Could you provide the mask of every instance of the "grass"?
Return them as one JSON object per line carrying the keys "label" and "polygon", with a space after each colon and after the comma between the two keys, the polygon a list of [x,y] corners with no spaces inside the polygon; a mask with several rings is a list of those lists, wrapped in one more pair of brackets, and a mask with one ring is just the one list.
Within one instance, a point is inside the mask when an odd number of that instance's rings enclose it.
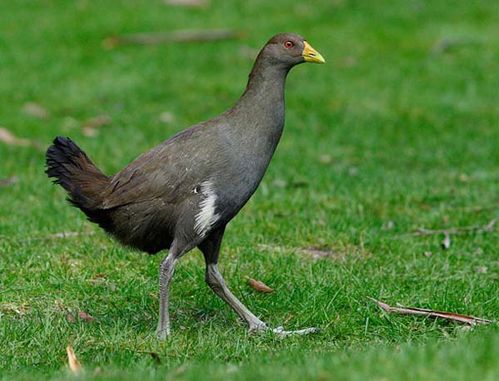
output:
{"label": "grass", "polygon": [[[274,32],[295,31],[304,35],[329,61],[325,66],[301,65],[288,78],[286,130],[274,159],[259,190],[227,230],[220,266],[228,282],[249,308],[271,325],[289,328],[322,327],[320,335],[280,339],[272,335],[250,336],[234,314],[204,285],[201,253],[194,251],[179,262],[172,286],[173,337],[161,344],[153,336],[157,317],[157,269],[162,256],[150,257],[120,247],[65,203],[62,190],[50,184],[44,173],[44,153],[38,149],[0,144],[0,178],[18,176],[18,183],[0,189],[0,380],[67,379],[65,346],[70,342],[87,371],[81,378],[91,380],[342,379],[491,380],[499,378],[499,332],[495,324],[470,330],[441,321],[383,314],[368,298],[494,318],[498,318],[498,233],[453,236],[450,250],[440,250],[441,236],[417,237],[405,234],[419,228],[483,225],[498,216],[499,150],[499,41],[499,9],[490,1],[389,2],[317,1],[314,6],[286,1],[211,2],[209,8],[168,7],[160,1],[44,1],[3,2],[0,17],[0,126],[47,146],[55,135],[71,135],[105,172],[114,173],[142,152],[189,125],[211,117],[229,107],[242,92],[252,61],[246,51],[259,48]],[[101,40],[112,34],[226,26],[246,32],[242,41],[104,49]],[[111,125],[100,128],[97,138],[84,136],[80,127],[87,119],[104,114],[112,119]],[[276,290],[271,295],[258,294],[246,285],[246,276],[258,278]],[[22,112],[26,102],[37,102],[51,113],[41,120]],[[314,247],[331,251],[328,258],[314,260],[294,249]],[[68,322],[67,313],[75,315],[82,310],[96,318],[94,322]],[[158,118],[163,111],[173,114],[174,122],[164,123]],[[83,232],[75,237],[50,238],[59,232]],[[159,365],[148,352],[159,355]]]}

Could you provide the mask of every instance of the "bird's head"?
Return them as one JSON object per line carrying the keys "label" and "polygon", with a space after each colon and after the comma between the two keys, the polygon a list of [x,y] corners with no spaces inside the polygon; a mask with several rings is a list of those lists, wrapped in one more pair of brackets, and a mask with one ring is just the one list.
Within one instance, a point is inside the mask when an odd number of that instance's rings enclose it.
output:
{"label": "bird's head", "polygon": [[283,64],[289,67],[305,62],[320,63],[325,63],[325,61],[321,54],[314,49],[302,36],[292,33],[282,33],[276,35],[270,39],[260,53],[260,57],[269,62],[275,64]]}

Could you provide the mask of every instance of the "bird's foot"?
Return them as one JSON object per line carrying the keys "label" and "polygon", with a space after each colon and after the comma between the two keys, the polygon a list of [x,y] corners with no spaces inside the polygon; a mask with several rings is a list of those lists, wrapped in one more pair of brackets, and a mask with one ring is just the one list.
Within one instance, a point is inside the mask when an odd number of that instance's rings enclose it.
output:
{"label": "bird's foot", "polygon": [[265,323],[260,321],[261,322],[250,324],[249,327],[249,331],[250,333],[254,333],[266,331],[270,328],[265,324]]}
{"label": "bird's foot", "polygon": [[158,340],[163,341],[165,341],[170,334],[170,327],[163,329],[158,328],[156,332],[156,333]]}

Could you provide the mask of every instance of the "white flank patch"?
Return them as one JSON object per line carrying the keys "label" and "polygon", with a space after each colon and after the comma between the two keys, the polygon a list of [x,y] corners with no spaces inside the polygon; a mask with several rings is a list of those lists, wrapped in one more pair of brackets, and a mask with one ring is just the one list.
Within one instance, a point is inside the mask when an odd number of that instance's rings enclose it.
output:
{"label": "white flank patch", "polygon": [[213,183],[209,181],[205,181],[201,184],[201,188],[200,192],[203,194],[204,198],[199,204],[200,210],[196,215],[195,219],[194,230],[203,238],[213,225],[219,218],[219,214],[215,214],[215,204],[217,197],[213,188]]}

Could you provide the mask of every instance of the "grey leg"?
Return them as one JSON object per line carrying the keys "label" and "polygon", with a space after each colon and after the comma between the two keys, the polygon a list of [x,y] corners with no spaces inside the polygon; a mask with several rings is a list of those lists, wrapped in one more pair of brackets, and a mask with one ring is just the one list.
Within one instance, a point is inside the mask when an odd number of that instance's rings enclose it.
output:
{"label": "grey leg", "polygon": [[169,302],[169,284],[173,275],[176,262],[187,250],[178,250],[177,246],[174,241],[170,250],[169,254],[165,257],[160,266],[159,277],[159,318],[157,330],[157,336],[159,340],[165,340],[170,334]]}
{"label": "grey leg", "polygon": [[[216,263],[207,263],[206,276],[206,281],[215,293],[231,306],[236,313],[244,320],[247,322],[250,331],[263,331],[268,329],[267,325],[246,308],[231,292],[226,285],[222,276],[219,272]],[[278,327],[270,330],[274,333],[282,337],[294,335],[305,335],[319,332],[319,329],[314,327],[297,330],[286,331],[282,327]]]}
{"label": "grey leg", "polygon": [[221,298],[230,305],[233,310],[247,323],[250,331],[266,330],[267,328],[266,324],[257,317],[235,297],[226,285],[224,280],[219,271],[216,263],[207,263],[206,274],[206,281],[212,290]]}
{"label": "grey leg", "polygon": [[[232,293],[227,286],[222,276],[218,270],[217,263],[224,231],[224,227],[216,231],[212,232],[208,238],[198,246],[205,256],[206,266],[206,281],[212,290],[222,299],[248,324],[250,331],[261,331],[269,329],[266,324],[257,317],[242,304]],[[316,328],[309,328],[291,331],[286,331],[281,327],[270,330],[281,337],[293,335],[304,335],[320,331]]]}
{"label": "grey leg", "polygon": [[206,264],[206,281],[210,288],[222,299],[248,324],[250,331],[267,329],[266,324],[257,317],[238,300],[228,288],[222,276],[218,270],[217,263],[224,231],[224,227],[211,233],[209,237],[201,244],[198,246],[205,256]]}

